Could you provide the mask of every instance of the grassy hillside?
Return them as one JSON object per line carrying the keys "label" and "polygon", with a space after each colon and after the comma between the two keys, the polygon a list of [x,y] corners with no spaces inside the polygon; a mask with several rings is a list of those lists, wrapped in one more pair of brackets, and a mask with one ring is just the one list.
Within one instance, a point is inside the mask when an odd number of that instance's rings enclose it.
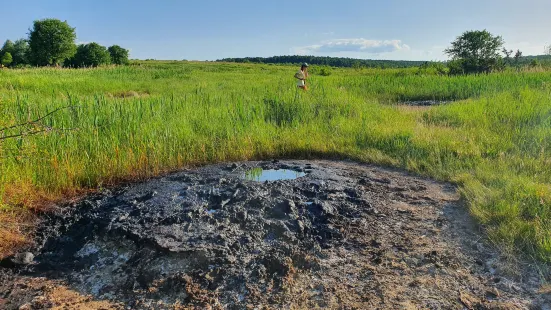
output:
{"label": "grassy hillside", "polygon": [[[52,130],[32,136],[4,140],[0,145],[0,192],[4,212],[0,217],[0,252],[7,253],[12,245],[23,240],[15,223],[24,209],[41,208],[45,202],[125,180],[140,179],[186,166],[224,161],[278,158],[333,157],[348,158],[403,168],[424,175],[457,183],[473,214],[488,230],[489,237],[507,249],[514,249],[546,261],[551,261],[551,72],[509,72],[488,75],[448,77],[420,73],[418,69],[361,70],[335,69],[330,76],[311,76],[309,93],[297,92],[292,76],[298,68],[272,65],[169,62],[141,62],[133,66],[84,70],[48,69],[0,70],[0,129],[40,117],[57,108],[64,108],[42,121]],[[457,100],[451,104],[427,108],[406,108],[392,103],[422,99]],[[0,131],[5,136],[20,133],[20,128]]]}

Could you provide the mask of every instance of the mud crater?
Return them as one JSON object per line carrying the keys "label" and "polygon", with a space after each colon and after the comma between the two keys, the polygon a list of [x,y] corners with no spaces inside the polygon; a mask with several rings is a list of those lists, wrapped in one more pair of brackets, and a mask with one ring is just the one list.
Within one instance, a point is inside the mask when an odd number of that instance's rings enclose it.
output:
{"label": "mud crater", "polygon": [[[222,164],[173,174],[160,178],[91,196],[73,205],[61,207],[44,219],[32,251],[36,256],[33,263],[0,273],[0,300],[8,308],[23,305],[37,308],[37,291],[16,290],[13,283],[35,279],[58,281],[82,295],[91,295],[94,300],[110,301],[113,308],[154,309],[185,307],[241,309],[269,307],[384,308],[415,307],[439,309],[490,308],[495,306],[528,307],[549,305],[546,295],[536,294],[539,278],[525,277],[522,282],[502,274],[485,262],[499,262],[499,255],[482,242],[452,186],[408,175],[401,172],[348,162],[314,161],[274,161]],[[273,172],[285,169],[298,173],[299,177],[288,180],[260,182],[255,178],[248,180],[242,177],[255,168]]]}

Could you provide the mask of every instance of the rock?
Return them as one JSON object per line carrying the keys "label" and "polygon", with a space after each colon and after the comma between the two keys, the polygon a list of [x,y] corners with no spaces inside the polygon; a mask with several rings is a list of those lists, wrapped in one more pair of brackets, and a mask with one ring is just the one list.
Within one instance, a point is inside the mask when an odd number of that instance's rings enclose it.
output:
{"label": "rock", "polygon": [[0,265],[1,267],[10,268],[14,268],[28,265],[33,264],[34,260],[34,254],[33,254],[29,252],[25,252],[21,253],[16,253],[16,254],[5,259],[1,261],[0,260]]}
{"label": "rock", "polygon": [[17,309],[22,310],[32,310],[33,308],[31,304],[32,303],[26,303],[22,305]]}

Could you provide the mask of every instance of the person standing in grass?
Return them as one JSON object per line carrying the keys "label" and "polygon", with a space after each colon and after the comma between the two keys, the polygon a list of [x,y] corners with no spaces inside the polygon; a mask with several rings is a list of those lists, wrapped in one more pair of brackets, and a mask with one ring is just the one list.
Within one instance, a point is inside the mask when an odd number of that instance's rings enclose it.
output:
{"label": "person standing in grass", "polygon": [[306,81],[306,80],[308,76],[308,65],[309,64],[306,63],[302,64],[301,69],[296,73],[294,77],[297,79],[298,79],[297,84],[298,87],[306,91],[307,90]]}

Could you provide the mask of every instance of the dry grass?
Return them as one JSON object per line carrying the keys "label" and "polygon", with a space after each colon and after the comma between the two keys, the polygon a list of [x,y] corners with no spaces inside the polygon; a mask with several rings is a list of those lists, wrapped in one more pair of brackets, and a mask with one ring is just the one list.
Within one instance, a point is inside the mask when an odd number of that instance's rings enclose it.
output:
{"label": "dry grass", "polygon": [[14,254],[14,252],[23,247],[30,245],[32,240],[29,236],[32,231],[36,218],[32,212],[21,208],[14,210],[0,210],[0,258]]}

